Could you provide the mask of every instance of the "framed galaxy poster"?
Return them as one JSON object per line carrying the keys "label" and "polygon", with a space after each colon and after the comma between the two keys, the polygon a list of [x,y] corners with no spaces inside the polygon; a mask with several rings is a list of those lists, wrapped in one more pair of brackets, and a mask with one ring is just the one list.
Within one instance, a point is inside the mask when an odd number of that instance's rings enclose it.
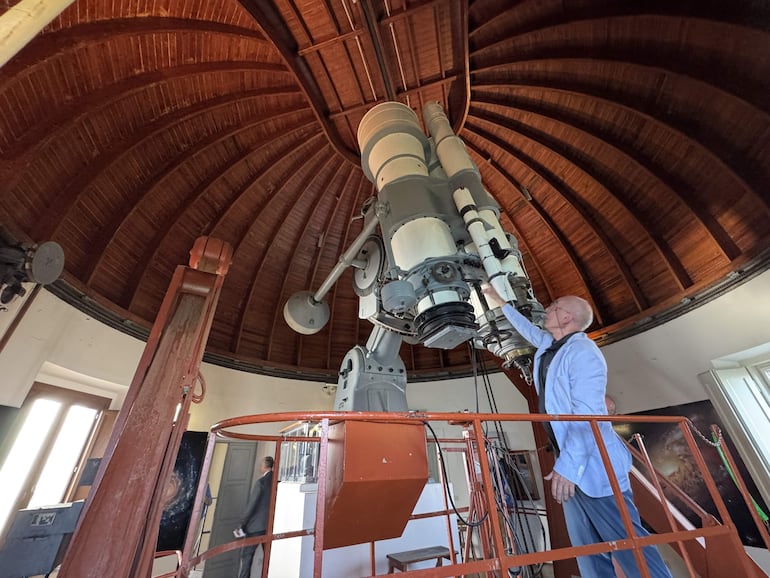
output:
{"label": "framed galaxy poster", "polygon": [[[618,423],[615,428],[624,439],[629,439],[635,433],[640,433],[654,467],[693,499],[705,510],[719,519],[717,510],[694,460],[678,424],[653,423],[649,424],[639,423],[622,424]],[[765,547],[763,542],[744,501],[722,460],[717,449],[706,444],[693,432],[694,437],[730,515],[744,544],[748,546]],[[689,418],[698,430],[711,439],[710,425],[715,424],[721,429],[740,474],[753,498],[764,512],[768,510],[710,401],[703,401],[637,413],[629,415],[668,416],[683,416]],[[696,527],[700,527],[700,518],[694,514],[671,493],[664,489],[666,496]],[[637,464],[641,472],[646,472],[646,467]]]}
{"label": "framed galaxy poster", "polygon": [[195,496],[203,462],[208,432],[187,431],[183,433],[173,473],[164,493],[164,508],[161,520],[156,551],[182,550],[186,534],[190,521]]}

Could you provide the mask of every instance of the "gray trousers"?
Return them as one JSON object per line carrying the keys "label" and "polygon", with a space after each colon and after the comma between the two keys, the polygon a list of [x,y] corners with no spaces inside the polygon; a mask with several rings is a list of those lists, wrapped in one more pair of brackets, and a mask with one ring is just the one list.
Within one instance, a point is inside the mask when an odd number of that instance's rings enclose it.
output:
{"label": "gray trousers", "polygon": [[[242,547],[240,551],[240,565],[238,578],[261,578],[262,574],[262,569],[264,558],[264,549],[262,544]],[[265,535],[265,532],[262,532],[248,537]]]}

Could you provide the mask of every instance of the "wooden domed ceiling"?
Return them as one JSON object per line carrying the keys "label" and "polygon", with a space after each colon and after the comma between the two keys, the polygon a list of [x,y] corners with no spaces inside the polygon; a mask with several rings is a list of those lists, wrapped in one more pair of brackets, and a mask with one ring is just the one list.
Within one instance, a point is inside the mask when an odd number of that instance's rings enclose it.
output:
{"label": "wooden domed ceiling", "polygon": [[[633,1],[470,0],[165,0],[151,1],[78,0],[0,70],[0,226],[17,243],[59,242],[66,252],[66,272],[51,290],[79,307],[138,336],[150,328],[175,266],[184,263],[196,237],[207,234],[232,243],[235,259],[225,283],[208,346],[208,360],[254,371],[335,382],[341,358],[355,344],[364,343],[372,326],[357,318],[357,301],[348,271],[329,293],[332,322],[316,336],[298,336],[282,320],[282,304],[295,291],[317,288],[361,229],[361,206],[374,190],[361,171],[355,135],[360,119],[375,103],[398,99],[419,111],[427,100],[440,100],[480,170],[486,186],[502,207],[502,223],[519,241],[537,298],[545,305],[561,293],[585,296],[598,312],[593,334],[601,343],[640,331],[766,266],[770,237],[770,14],[766,3],[751,0]],[[448,351],[406,345],[401,353],[412,381],[468,373],[467,349]]]}

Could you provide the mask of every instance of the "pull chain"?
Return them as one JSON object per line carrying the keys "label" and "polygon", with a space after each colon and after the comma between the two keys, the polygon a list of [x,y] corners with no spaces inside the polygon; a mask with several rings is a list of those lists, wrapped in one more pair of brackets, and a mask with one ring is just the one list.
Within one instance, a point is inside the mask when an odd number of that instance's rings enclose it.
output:
{"label": "pull chain", "polygon": [[718,433],[718,438],[716,442],[710,440],[702,434],[690,419],[686,419],[686,421],[691,430],[707,444],[713,447],[720,447],[722,444],[723,438],[722,429],[715,425]]}

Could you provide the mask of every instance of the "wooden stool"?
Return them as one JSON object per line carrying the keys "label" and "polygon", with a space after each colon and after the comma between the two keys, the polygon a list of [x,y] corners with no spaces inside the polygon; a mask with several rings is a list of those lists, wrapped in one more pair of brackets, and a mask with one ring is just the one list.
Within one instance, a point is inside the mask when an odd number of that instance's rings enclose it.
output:
{"label": "wooden stool", "polygon": [[392,574],[396,568],[402,572],[406,572],[409,564],[433,559],[437,559],[436,567],[443,566],[443,558],[450,559],[450,550],[446,547],[438,546],[424,548],[389,554],[387,555],[389,567],[388,573]]}

